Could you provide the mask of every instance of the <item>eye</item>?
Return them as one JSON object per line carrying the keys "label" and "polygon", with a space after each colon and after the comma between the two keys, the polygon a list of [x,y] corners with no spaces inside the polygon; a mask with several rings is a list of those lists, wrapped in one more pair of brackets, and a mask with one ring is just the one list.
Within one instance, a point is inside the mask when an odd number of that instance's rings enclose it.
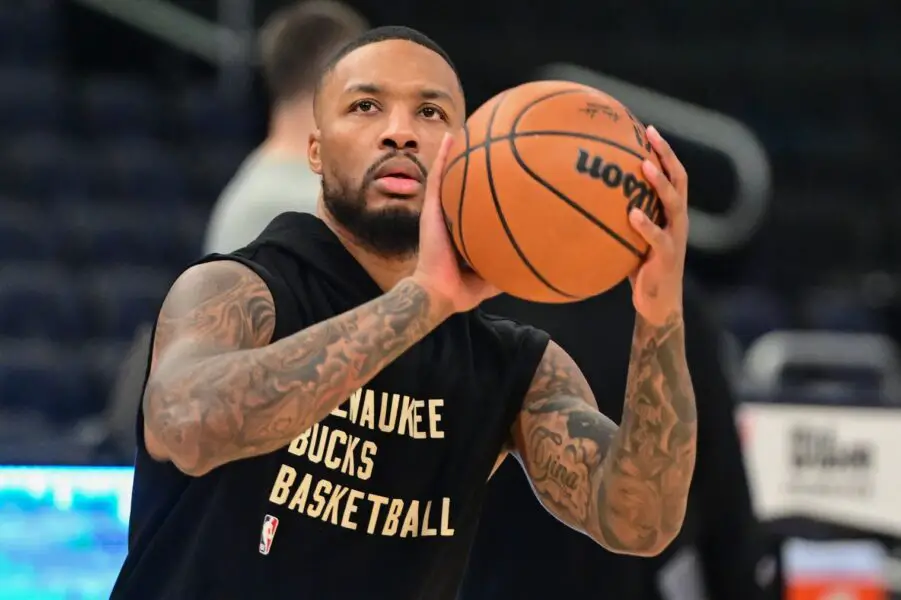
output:
{"label": "eye", "polygon": [[420,114],[427,119],[431,120],[438,119],[442,120],[447,121],[447,116],[442,110],[435,106],[431,105],[425,105],[420,110]]}
{"label": "eye", "polygon": [[361,100],[352,104],[350,112],[366,113],[370,113],[374,112],[378,108],[374,101],[368,100]]}

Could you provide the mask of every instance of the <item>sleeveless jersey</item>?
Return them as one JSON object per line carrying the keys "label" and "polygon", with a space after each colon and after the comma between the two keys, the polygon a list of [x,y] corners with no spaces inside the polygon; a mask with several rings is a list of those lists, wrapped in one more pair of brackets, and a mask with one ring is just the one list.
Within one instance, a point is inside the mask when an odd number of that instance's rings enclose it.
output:
{"label": "sleeveless jersey", "polygon": [[[180,473],[173,464],[157,462],[145,452],[141,411],[137,423],[138,440],[128,552],[111,600],[326,600],[331,599],[452,600],[462,577],[487,484],[549,339],[545,333],[477,310],[452,316],[353,394],[329,416],[277,452],[228,464],[196,479]],[[288,212],[276,218],[253,244],[230,255],[213,255],[201,261],[234,260],[252,269],[266,282],[274,299],[276,314],[274,341],[352,309],[383,293],[322,221],[310,215]]]}

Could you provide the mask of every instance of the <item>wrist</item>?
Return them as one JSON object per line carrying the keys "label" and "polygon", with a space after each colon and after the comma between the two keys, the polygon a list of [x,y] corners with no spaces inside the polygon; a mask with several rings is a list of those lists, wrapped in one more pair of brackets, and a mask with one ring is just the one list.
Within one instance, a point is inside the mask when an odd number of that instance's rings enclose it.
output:
{"label": "wrist", "polygon": [[441,293],[440,289],[432,284],[428,279],[417,274],[415,274],[402,280],[418,287],[425,293],[429,300],[429,314],[438,323],[442,322],[456,312],[453,301],[445,294]]}
{"label": "wrist", "polygon": [[648,316],[637,312],[636,316],[635,327],[636,333],[643,333],[651,335],[661,332],[671,332],[675,330],[682,330],[684,326],[683,314],[681,306],[652,316]]}

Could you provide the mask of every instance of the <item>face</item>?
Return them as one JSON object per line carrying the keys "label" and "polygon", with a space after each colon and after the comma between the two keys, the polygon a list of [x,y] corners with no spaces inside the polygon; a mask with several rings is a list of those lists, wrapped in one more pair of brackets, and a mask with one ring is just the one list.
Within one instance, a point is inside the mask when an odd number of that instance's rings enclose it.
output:
{"label": "face", "polygon": [[318,98],[318,129],[310,138],[309,156],[311,169],[322,176],[325,207],[334,219],[368,250],[387,258],[404,258],[416,253],[418,245],[418,223],[424,195],[426,177],[444,134],[462,128],[465,112],[462,91],[453,70],[437,53],[406,40],[387,40],[362,47],[345,56],[324,79]]}

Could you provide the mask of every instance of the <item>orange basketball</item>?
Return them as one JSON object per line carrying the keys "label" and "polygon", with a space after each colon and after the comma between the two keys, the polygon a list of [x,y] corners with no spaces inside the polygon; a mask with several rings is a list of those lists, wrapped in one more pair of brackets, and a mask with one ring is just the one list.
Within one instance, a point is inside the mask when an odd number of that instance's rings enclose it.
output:
{"label": "orange basketball", "polygon": [[595,89],[571,82],[544,81],[524,84],[501,93],[479,108],[469,119],[450,151],[442,186],[442,206],[452,237],[462,257],[478,274],[507,293],[526,300],[554,303],[572,302],[596,295],[618,284],[634,270],[646,254],[648,245],[627,221],[630,208],[638,207],[660,224],[664,215],[655,191],[642,175],[641,164],[645,158],[657,159],[648,142],[644,126],[619,101]]}

